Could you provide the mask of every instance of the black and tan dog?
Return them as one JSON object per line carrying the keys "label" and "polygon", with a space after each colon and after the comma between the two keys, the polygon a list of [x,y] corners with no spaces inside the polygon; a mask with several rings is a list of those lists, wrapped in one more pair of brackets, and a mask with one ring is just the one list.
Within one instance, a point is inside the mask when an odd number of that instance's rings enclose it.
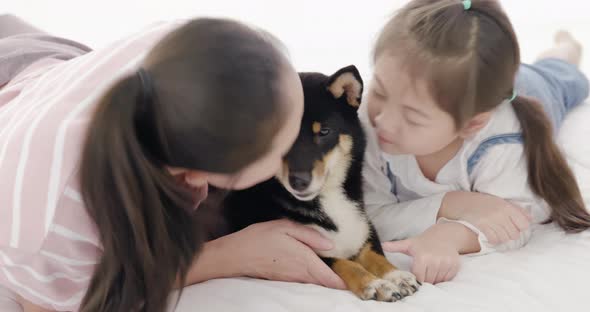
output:
{"label": "black and tan dog", "polygon": [[314,228],[333,241],[335,246],[333,250],[318,253],[327,264],[344,280],[349,289],[362,299],[374,299],[382,301],[395,301],[412,294],[418,289],[419,284],[411,273],[399,270],[385,258],[375,230],[365,214],[362,187],[362,165],[366,142],[364,133],[357,115],[363,88],[363,83],[357,68],[349,65],[329,77],[318,73],[301,73],[300,77],[303,85],[305,98],[305,109],[299,136],[285,159],[282,170],[277,177],[246,190],[230,193],[224,203],[225,214],[232,230],[236,231],[254,223],[283,218],[287,218]]}

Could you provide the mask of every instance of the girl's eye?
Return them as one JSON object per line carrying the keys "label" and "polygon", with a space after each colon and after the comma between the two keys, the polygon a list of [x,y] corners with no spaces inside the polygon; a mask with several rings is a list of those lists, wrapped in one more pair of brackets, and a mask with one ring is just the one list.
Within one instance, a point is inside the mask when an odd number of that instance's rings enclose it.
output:
{"label": "girl's eye", "polygon": [[329,133],[330,135],[331,130],[328,128],[321,128],[319,134],[320,137],[327,136]]}

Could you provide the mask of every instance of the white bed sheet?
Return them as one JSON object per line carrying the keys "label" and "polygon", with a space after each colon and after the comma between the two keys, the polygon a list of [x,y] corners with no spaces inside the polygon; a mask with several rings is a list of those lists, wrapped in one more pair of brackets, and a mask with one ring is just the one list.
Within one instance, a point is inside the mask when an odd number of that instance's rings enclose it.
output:
{"label": "white bed sheet", "polygon": [[[352,293],[328,289],[317,286],[239,278],[214,280],[186,288],[175,311],[180,312],[205,311],[265,311],[280,312],[303,311],[308,312],[347,311],[394,311],[398,312],[435,311],[473,312],[480,311],[590,311],[590,232],[567,236],[553,225],[536,227],[531,240],[526,246],[519,250],[476,257],[464,257],[461,271],[453,281],[436,285],[425,284],[415,295],[395,303],[365,302],[356,298]],[[569,115],[560,132],[560,141],[579,180],[586,203],[590,203],[590,102],[580,107]],[[411,259],[401,254],[391,254],[387,257],[400,268],[407,269]]]}

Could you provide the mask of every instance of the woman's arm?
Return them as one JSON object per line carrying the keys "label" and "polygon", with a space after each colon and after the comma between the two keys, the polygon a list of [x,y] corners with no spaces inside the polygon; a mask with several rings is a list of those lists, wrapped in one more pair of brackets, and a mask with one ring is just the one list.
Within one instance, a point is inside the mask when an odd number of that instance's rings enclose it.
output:
{"label": "woman's arm", "polygon": [[211,241],[205,243],[201,252],[198,256],[187,274],[186,286],[202,282],[213,279],[234,277],[241,276],[239,267],[235,258],[240,255],[233,254],[226,247],[226,242],[227,238],[221,237],[221,238]]}
{"label": "woman's arm", "polygon": [[317,256],[313,250],[332,250],[333,244],[314,230],[305,226],[284,220],[277,220],[253,225],[243,230],[206,243],[201,253],[197,258],[187,274],[186,285],[191,285],[212,279],[242,276],[290,282],[311,283],[344,290],[346,284]]}

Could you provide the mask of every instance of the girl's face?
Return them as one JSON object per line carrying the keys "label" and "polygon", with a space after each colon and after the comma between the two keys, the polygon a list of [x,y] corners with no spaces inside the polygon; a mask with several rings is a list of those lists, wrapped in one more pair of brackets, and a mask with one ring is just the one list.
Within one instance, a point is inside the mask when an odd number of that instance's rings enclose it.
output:
{"label": "girl's face", "polygon": [[284,71],[281,88],[284,102],[280,105],[286,105],[286,110],[287,116],[282,128],[275,135],[269,151],[260,158],[236,174],[229,174],[207,173],[178,169],[172,172],[173,174],[186,173],[187,178],[187,182],[193,186],[197,187],[205,183],[221,188],[238,190],[248,188],[273,177],[280,170],[283,158],[287,153],[295,141],[298,135],[303,114],[304,100],[303,95],[303,91],[300,79],[297,73],[291,66],[287,66]]}
{"label": "girl's face", "polygon": [[365,103],[371,123],[375,130],[381,150],[389,154],[408,154],[418,156],[426,156],[438,152],[458,138],[459,134],[451,115],[440,108],[429,94],[426,85],[423,81],[412,80],[396,57],[385,54],[376,59],[374,76],[369,88],[369,92]]}

